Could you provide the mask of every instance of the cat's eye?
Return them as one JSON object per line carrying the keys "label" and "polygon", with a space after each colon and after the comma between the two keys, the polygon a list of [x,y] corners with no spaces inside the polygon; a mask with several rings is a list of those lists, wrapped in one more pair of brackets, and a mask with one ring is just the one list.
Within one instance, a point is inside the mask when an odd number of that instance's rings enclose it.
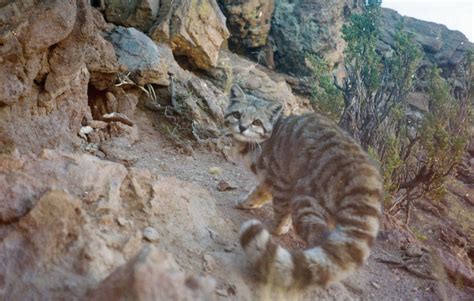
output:
{"label": "cat's eye", "polygon": [[239,112],[235,112],[231,115],[235,118],[238,119],[240,119],[241,115]]}
{"label": "cat's eye", "polygon": [[258,120],[254,120],[252,124],[256,126],[262,126],[262,122],[261,121],[257,119]]}

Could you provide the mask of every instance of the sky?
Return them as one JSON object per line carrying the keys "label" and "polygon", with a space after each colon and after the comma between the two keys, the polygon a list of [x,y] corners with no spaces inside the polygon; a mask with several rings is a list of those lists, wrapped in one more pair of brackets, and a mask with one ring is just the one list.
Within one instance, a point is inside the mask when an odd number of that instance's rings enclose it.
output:
{"label": "sky", "polygon": [[396,10],[402,15],[413,17],[422,20],[430,21],[446,25],[450,29],[461,31],[471,42],[474,42],[474,0],[382,0],[382,6]]}

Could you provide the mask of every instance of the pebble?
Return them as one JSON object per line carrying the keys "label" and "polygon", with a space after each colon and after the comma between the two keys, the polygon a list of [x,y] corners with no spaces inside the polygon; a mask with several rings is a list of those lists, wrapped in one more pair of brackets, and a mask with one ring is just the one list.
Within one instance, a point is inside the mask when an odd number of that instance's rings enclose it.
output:
{"label": "pebble", "polygon": [[217,289],[219,290],[216,290],[217,295],[224,297],[228,297],[228,294],[226,290],[222,289]]}
{"label": "pebble", "polygon": [[381,286],[377,283],[373,281],[372,280],[371,285],[377,289],[381,288],[379,287]]}
{"label": "pebble", "polygon": [[145,239],[151,242],[156,241],[159,239],[159,235],[156,229],[155,229],[151,227],[144,228],[143,235]]}
{"label": "pebble", "polygon": [[79,133],[84,135],[85,134],[90,134],[93,130],[94,129],[90,126],[85,126],[81,128]]}
{"label": "pebble", "polygon": [[221,172],[221,168],[217,167],[210,167],[208,171],[210,174],[216,176],[220,174]]}
{"label": "pebble", "polygon": [[224,249],[224,251],[229,253],[234,251],[235,249],[235,247],[233,246],[225,246]]}
{"label": "pebble", "polygon": [[217,185],[217,190],[220,191],[224,191],[235,190],[237,186],[229,184],[227,181],[223,180],[221,180]]}
{"label": "pebble", "polygon": [[125,226],[128,222],[125,218],[121,217],[118,217],[117,219],[117,223],[121,226]]}
{"label": "pebble", "polygon": [[211,255],[207,254],[204,254],[203,258],[204,262],[204,269],[208,272],[209,272],[215,269],[217,265],[214,259]]}

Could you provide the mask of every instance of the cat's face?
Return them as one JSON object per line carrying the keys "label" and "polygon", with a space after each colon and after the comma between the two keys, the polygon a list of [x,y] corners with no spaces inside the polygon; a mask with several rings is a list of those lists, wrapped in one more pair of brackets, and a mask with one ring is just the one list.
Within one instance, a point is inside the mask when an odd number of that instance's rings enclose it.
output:
{"label": "cat's face", "polygon": [[282,112],[282,104],[269,102],[253,96],[251,95],[246,95],[238,85],[233,85],[231,89],[230,98],[230,104],[225,113],[225,123],[229,132],[233,137],[235,139],[242,142],[261,143],[270,137],[272,133],[274,123],[278,118]]}

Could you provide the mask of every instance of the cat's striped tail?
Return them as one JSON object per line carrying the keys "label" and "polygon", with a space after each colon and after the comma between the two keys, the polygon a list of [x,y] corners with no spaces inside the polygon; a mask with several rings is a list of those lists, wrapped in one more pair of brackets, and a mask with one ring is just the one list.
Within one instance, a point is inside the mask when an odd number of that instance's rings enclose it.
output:
{"label": "cat's striped tail", "polygon": [[[346,208],[339,211],[336,218],[336,227],[322,240],[318,246],[305,250],[289,251],[277,244],[272,238],[270,234],[258,220],[250,220],[241,225],[240,236],[240,242],[252,265],[257,269],[263,280],[279,287],[302,287],[314,284],[320,286],[326,287],[329,283],[342,280],[352,273],[367,260],[378,231],[381,213],[380,202],[381,191],[379,196],[374,196],[371,202],[367,202],[363,205],[346,206]],[[309,209],[303,205],[310,202],[304,198],[295,206],[301,209],[293,214],[297,233],[310,243],[312,234],[310,230],[317,227],[318,219],[316,215],[308,214]],[[367,211],[365,215],[356,215],[354,211],[361,210]],[[315,217],[312,222],[311,217]],[[369,206],[367,203],[374,204]]]}

